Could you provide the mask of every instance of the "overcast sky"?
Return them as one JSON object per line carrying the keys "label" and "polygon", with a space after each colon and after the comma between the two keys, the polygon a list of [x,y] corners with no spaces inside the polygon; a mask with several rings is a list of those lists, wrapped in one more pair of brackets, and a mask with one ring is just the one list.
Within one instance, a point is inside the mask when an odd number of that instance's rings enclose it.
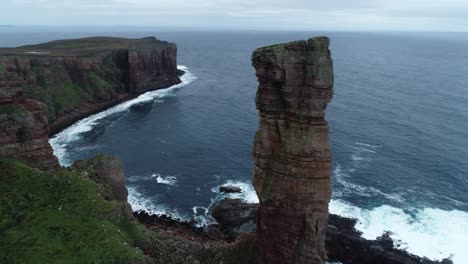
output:
{"label": "overcast sky", "polygon": [[387,30],[410,31],[468,31],[468,0],[306,0],[144,0],[0,0],[0,25],[118,25],[141,26],[181,26],[217,28],[258,29],[326,30],[345,30],[372,31]]}

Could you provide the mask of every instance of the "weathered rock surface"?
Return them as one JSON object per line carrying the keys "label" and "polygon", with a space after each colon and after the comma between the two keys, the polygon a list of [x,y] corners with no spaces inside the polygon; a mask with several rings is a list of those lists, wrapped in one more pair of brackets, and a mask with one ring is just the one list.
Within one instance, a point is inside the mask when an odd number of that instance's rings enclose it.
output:
{"label": "weathered rock surface", "polygon": [[253,233],[255,229],[256,212],[259,204],[248,204],[244,202],[240,199],[224,199],[213,209],[212,214],[218,223],[222,223],[222,228],[223,232],[227,234],[229,238],[234,239],[238,237],[244,233],[249,234]]}
{"label": "weathered rock surface", "polygon": [[[330,214],[326,234],[326,248],[328,252],[329,261],[334,262],[339,262],[345,264],[350,264],[354,263],[365,264],[434,264],[438,263],[447,264],[453,263],[447,259],[440,261],[434,261],[416,256],[402,250],[395,248],[393,240],[386,233],[375,240],[370,240],[364,239],[359,231],[355,229],[356,220]],[[255,209],[260,205],[256,204],[248,204],[237,199],[223,199],[213,210],[213,215],[220,225],[222,231],[232,239],[240,236],[239,232],[234,232],[240,226],[244,224],[249,224],[255,220]],[[243,234],[249,234],[255,232],[254,230],[244,230]]]}
{"label": "weathered rock surface", "polygon": [[48,133],[47,110],[45,105],[36,101],[22,98],[20,95],[9,99],[0,99],[0,157],[8,157],[15,158],[27,161],[30,165],[37,168],[51,170],[59,167],[57,158],[53,155],[53,151],[48,141]]}
{"label": "weathered rock surface", "polygon": [[72,168],[83,171],[85,171],[89,174],[88,177],[102,186],[100,193],[106,200],[119,202],[121,205],[117,213],[129,220],[135,220],[133,216],[133,210],[127,200],[128,195],[128,191],[125,185],[125,180],[123,164],[121,160],[115,157],[109,156],[99,156],[88,160],[77,160],[72,166]]}
{"label": "weathered rock surface", "polygon": [[82,118],[150,90],[165,88],[180,82],[176,63],[177,49],[176,44],[160,41],[153,37],[138,39],[128,39],[101,37],[55,41],[43,44],[13,48],[0,48],[0,97],[7,98],[21,92],[28,98],[35,99],[47,105],[50,130],[52,134]]}
{"label": "weathered rock surface", "polygon": [[257,263],[324,263],[327,258],[325,247],[325,234],[328,218],[328,205],[331,195],[331,154],[329,148],[329,129],[324,117],[324,111],[333,94],[333,66],[329,48],[329,39],[325,37],[318,37],[303,41],[299,41],[271,46],[258,49],[254,52],[252,58],[259,84],[256,101],[260,116],[259,128],[256,134],[253,153],[254,161],[254,170],[253,183],[260,201],[257,217],[256,243],[258,254]]}

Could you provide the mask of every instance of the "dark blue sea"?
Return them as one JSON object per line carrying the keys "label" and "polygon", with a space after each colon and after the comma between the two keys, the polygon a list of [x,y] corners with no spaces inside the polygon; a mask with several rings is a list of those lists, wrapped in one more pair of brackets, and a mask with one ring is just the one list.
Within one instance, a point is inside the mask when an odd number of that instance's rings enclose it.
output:
{"label": "dark blue sea", "polygon": [[257,199],[250,182],[252,175],[252,143],[258,120],[254,99],[257,86],[254,70],[251,66],[250,56],[255,47],[308,38],[319,34],[331,37],[331,48],[335,69],[335,96],[327,109],[327,116],[331,129],[331,144],[334,160],[332,213],[355,217],[359,220],[358,227],[367,238],[374,238],[389,230],[402,246],[413,253],[437,259],[451,256],[456,264],[467,263],[468,251],[468,33],[395,33],[238,31],[207,31],[203,32],[149,28],[87,28],[1,27],[0,32],[0,46],[13,46],[43,42],[48,40],[99,35],[129,37],[155,36],[178,44],[178,63],[186,72],[180,85],[167,89],[148,93],[103,112],[80,121],[50,140],[63,166],[70,165],[73,161],[101,154],[117,155],[124,161],[130,202],[135,209],[187,219],[195,219],[201,226],[213,221],[209,214],[211,206],[224,196],[218,193],[218,186],[226,184],[237,185],[245,191],[234,196],[256,203]]}

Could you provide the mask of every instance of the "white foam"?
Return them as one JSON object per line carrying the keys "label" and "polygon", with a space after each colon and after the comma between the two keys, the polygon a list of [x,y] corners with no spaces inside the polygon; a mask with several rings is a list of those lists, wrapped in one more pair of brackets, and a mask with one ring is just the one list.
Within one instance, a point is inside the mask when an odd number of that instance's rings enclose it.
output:
{"label": "white foam", "polygon": [[174,219],[189,220],[189,216],[180,212],[176,209],[170,207],[164,204],[159,204],[156,199],[156,197],[150,198],[150,195],[142,193],[134,186],[127,186],[128,192],[128,201],[131,206],[134,212],[143,211],[151,215],[166,215]]}
{"label": "white foam", "polygon": [[340,194],[352,193],[353,195],[357,195],[365,197],[371,197],[375,195],[381,196],[389,200],[399,203],[404,203],[405,199],[396,193],[386,193],[374,187],[370,186],[364,186],[357,184],[351,182],[351,181],[346,180],[351,177],[348,173],[341,168],[340,164],[337,164],[333,172],[333,177],[337,183],[341,185],[341,189]]}
{"label": "white foam", "polygon": [[194,81],[197,77],[190,72],[186,66],[179,65],[177,68],[186,72],[181,78],[182,82],[165,89],[162,89],[145,93],[133,99],[124,102],[106,110],[78,121],[53,137],[49,141],[53,149],[54,153],[58,158],[61,165],[64,166],[69,166],[74,162],[69,159],[67,152],[67,145],[70,143],[81,139],[81,135],[86,132],[91,131],[94,127],[100,123],[100,121],[110,115],[127,111],[132,105],[144,102],[155,101],[162,102],[165,97],[172,95],[174,91]]}
{"label": "white foam", "polygon": [[248,203],[253,203],[251,204],[259,203],[259,200],[255,190],[250,182],[239,181],[233,180],[228,180],[228,181],[211,189],[213,193],[219,193],[219,187],[224,186],[232,186],[240,188],[243,191],[240,193],[230,193],[220,194],[220,199],[222,199],[226,197],[228,198],[237,199],[241,199]]}
{"label": "white foam", "polygon": [[194,206],[193,209],[193,218],[197,224],[194,224],[198,227],[206,227],[211,224],[216,222],[216,220],[212,217],[210,213],[210,209],[213,204],[213,199],[209,207],[198,206]]}
{"label": "white foam", "polygon": [[364,146],[365,147],[375,148],[379,148],[382,146],[378,145],[374,145],[366,143],[359,142],[355,142],[356,145]]}
{"label": "white foam", "polygon": [[360,152],[376,153],[376,151],[375,150],[367,149],[368,148],[358,147],[352,146],[352,148]]}
{"label": "white foam", "polygon": [[152,178],[156,178],[157,183],[162,184],[164,184],[174,186],[176,185],[177,179],[175,176],[169,176],[163,177],[159,174],[156,173],[151,175]]}
{"label": "white foam", "polygon": [[393,239],[402,243],[402,248],[409,252],[417,255],[440,260],[451,256],[455,264],[463,264],[468,258],[468,239],[466,235],[468,232],[468,213],[466,212],[455,210],[448,211],[434,208],[413,209],[411,215],[401,209],[385,205],[369,210],[358,208],[340,200],[332,200],[330,204],[330,213],[358,219],[356,228],[362,232],[364,237],[368,239],[374,239],[382,234],[386,231],[391,231]]}

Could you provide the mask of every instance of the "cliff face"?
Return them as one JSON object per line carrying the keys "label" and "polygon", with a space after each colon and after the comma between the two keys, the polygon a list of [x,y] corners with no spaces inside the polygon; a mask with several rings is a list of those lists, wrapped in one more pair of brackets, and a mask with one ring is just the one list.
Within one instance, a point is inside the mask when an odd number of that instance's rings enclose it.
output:
{"label": "cliff face", "polygon": [[0,100],[0,157],[11,157],[26,160],[34,167],[46,169],[54,169],[58,168],[58,159],[53,155],[53,151],[48,141],[48,124],[46,114],[47,109],[44,105],[36,101],[22,98],[16,98],[7,100]]}
{"label": "cliff face", "polygon": [[324,111],[333,94],[333,68],[329,48],[329,39],[323,36],[306,40],[256,49],[252,58],[259,84],[256,101],[260,116],[259,128],[256,134],[253,153],[254,161],[254,170],[253,183],[260,200],[260,204],[257,214],[256,244],[258,252],[258,263],[324,263],[327,258],[324,237],[328,219],[328,204],[331,197],[331,154],[329,148],[329,129],[324,116]]}
{"label": "cliff face", "polygon": [[54,133],[79,119],[147,91],[168,87],[179,82],[176,59],[177,49],[175,44],[159,41],[154,38],[134,39],[123,39],[98,37],[93,38],[58,41],[37,45],[14,48],[0,49],[0,97],[7,98],[21,92],[27,97],[42,102],[47,105],[51,133]]}

